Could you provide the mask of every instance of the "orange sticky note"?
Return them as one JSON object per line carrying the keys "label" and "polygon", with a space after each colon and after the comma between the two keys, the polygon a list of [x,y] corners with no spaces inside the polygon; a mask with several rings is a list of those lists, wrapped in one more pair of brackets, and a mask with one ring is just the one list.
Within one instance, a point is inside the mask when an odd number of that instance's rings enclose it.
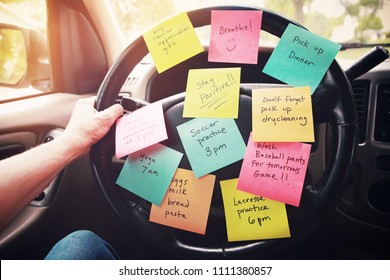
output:
{"label": "orange sticky note", "polygon": [[162,204],[159,206],[152,204],[149,221],[161,224],[180,229],[201,234],[205,234],[215,179],[214,175],[207,175],[196,179],[192,171],[178,168],[172,180]]}
{"label": "orange sticky note", "polygon": [[236,189],[237,183],[237,179],[220,181],[225,213],[228,241],[238,241],[255,240],[279,238],[283,238],[290,237],[290,233],[285,204],[280,202],[264,198],[264,197],[250,194]]}
{"label": "orange sticky note", "polygon": [[223,118],[237,118],[238,116],[240,81],[241,68],[213,68],[211,69],[194,69],[190,70],[188,76],[185,101],[183,113],[183,117]]}
{"label": "orange sticky note", "polygon": [[158,24],[143,34],[144,39],[158,72],[160,73],[199,53],[205,51],[187,14],[184,12],[176,15]]}
{"label": "orange sticky note", "polygon": [[271,88],[253,89],[252,94],[252,120],[253,142],[314,142],[314,128],[310,89],[309,87],[284,87],[282,88]]}

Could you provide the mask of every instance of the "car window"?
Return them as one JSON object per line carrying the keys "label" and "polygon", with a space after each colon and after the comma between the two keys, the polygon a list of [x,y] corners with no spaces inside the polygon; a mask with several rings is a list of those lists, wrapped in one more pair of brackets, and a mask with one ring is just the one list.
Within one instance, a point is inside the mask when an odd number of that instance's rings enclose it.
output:
{"label": "car window", "polygon": [[50,78],[49,63],[47,49],[46,22],[46,0],[0,0],[0,46],[1,50],[0,63],[0,99],[5,99],[33,93],[39,93],[49,90]]}

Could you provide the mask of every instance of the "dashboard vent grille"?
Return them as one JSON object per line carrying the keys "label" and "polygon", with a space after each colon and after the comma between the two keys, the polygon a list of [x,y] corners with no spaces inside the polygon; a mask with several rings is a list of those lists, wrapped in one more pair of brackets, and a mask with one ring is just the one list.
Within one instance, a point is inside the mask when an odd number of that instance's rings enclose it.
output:
{"label": "dashboard vent grille", "polygon": [[378,86],[377,101],[376,111],[375,124],[375,131],[374,136],[375,140],[390,143],[390,112],[390,84],[382,85]]}
{"label": "dashboard vent grille", "polygon": [[355,99],[356,106],[358,118],[359,130],[359,143],[364,143],[366,138],[366,134],[367,114],[368,104],[369,88],[370,84],[369,81],[365,80],[360,80],[358,81],[352,81],[351,84]]}
{"label": "dashboard vent grille", "polygon": [[136,84],[138,80],[138,78],[136,77],[129,76],[131,77],[128,77],[124,84],[124,85],[128,86],[132,86]]}

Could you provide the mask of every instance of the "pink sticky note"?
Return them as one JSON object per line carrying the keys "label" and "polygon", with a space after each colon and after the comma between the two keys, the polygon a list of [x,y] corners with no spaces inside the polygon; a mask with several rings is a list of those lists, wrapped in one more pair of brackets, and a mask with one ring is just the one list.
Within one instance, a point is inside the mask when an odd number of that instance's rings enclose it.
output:
{"label": "pink sticky note", "polygon": [[167,135],[162,107],[161,103],[154,103],[137,110],[117,120],[116,125],[116,137],[115,141],[116,147],[116,157],[120,158],[164,140],[167,139]]}
{"label": "pink sticky note", "polygon": [[234,11],[214,10],[211,14],[211,28],[209,54],[208,59],[213,62],[227,62],[238,63],[257,64],[259,41],[262,17],[262,11]]}
{"label": "pink sticky note", "polygon": [[252,142],[252,135],[250,135],[238,182],[237,189],[243,191],[295,206],[299,206],[302,190],[310,153],[311,145],[297,142]]}

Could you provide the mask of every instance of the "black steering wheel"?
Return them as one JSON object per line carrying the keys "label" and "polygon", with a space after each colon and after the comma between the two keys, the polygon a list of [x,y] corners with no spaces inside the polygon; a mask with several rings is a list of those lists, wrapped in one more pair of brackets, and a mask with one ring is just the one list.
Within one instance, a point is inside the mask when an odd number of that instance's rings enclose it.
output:
{"label": "black steering wheel", "polygon": [[[92,164],[99,183],[106,197],[117,215],[130,231],[155,248],[160,249],[167,257],[192,259],[251,258],[268,258],[279,255],[292,245],[301,240],[333,210],[343,191],[343,186],[351,165],[357,143],[357,118],[350,84],[345,74],[336,61],[333,62],[312,97],[312,104],[315,127],[326,123],[327,131],[326,151],[320,159],[324,166],[320,173],[319,179],[314,182],[306,175],[300,206],[297,207],[286,205],[291,234],[291,238],[265,240],[242,242],[228,242],[219,181],[238,177],[242,161],[235,163],[215,172],[216,180],[207,227],[206,234],[201,235],[149,222],[150,203],[116,185],[117,169],[113,161],[114,149],[114,128],[99,142],[92,148],[91,155]],[[96,109],[102,110],[117,102],[118,94],[127,77],[134,68],[149,52],[142,36],[130,44],[123,52],[108,72],[97,94]],[[280,38],[289,23],[299,24],[273,12],[252,7],[232,6],[222,6],[189,11],[188,15],[195,28],[210,25],[212,10],[263,10],[262,29]],[[182,152],[184,155],[179,167],[191,169],[175,127],[189,120],[182,117],[185,93],[173,95],[162,100],[168,137],[162,144]],[[251,90],[241,86],[239,116],[236,122],[246,144],[252,127],[251,110]],[[310,159],[309,165],[316,165],[316,159]],[[318,144],[318,138],[312,147]]]}

